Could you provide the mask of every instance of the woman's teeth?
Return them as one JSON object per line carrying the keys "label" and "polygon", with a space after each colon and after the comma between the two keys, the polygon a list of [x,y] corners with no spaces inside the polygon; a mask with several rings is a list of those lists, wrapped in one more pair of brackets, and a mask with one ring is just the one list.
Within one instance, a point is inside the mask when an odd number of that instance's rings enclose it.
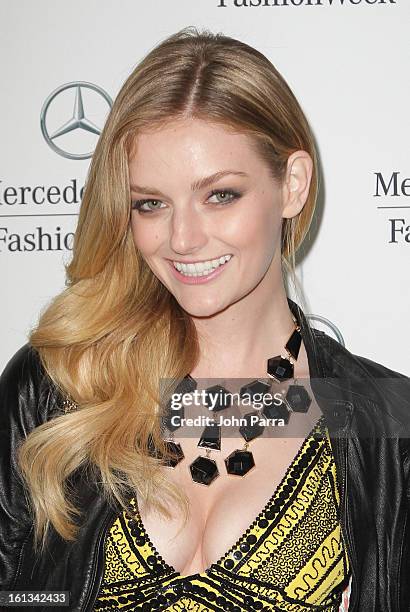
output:
{"label": "woman's teeth", "polygon": [[184,275],[189,276],[205,276],[211,273],[215,269],[221,265],[229,261],[232,255],[224,255],[217,259],[205,261],[206,262],[192,263],[186,264],[178,262],[173,261],[173,265],[178,271]]}

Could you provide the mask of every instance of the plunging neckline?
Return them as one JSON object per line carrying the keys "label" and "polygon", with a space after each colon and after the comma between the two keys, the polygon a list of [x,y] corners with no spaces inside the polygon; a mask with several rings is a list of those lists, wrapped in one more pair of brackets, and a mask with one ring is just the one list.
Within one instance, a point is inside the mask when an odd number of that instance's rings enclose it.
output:
{"label": "plunging neckline", "polygon": [[[255,518],[246,529],[242,533],[231,547],[216,561],[211,564],[201,572],[197,572],[185,575],[178,571],[169,563],[161,555],[152,541],[150,536],[144,524],[138,508],[138,502],[135,497],[137,508],[136,516],[141,528],[145,534],[148,545],[165,570],[167,570],[175,576],[182,580],[190,580],[207,576],[213,569],[223,567],[224,562],[229,558],[233,551],[245,541],[248,535],[259,521],[263,518],[268,509],[275,501],[289,476],[290,473],[299,458],[306,449],[315,432],[316,431],[323,434],[319,439],[327,442],[326,430],[324,424],[325,418],[322,414],[305,438],[291,461],[273,493]],[[309,469],[309,463],[302,469],[302,474]],[[271,521],[276,521],[279,515],[279,510],[275,518]],[[281,502],[281,508],[285,501]]]}

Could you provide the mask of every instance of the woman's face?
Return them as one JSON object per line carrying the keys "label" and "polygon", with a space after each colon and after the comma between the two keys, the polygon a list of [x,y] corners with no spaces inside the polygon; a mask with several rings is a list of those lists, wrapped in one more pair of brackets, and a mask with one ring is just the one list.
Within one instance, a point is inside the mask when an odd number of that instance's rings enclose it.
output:
{"label": "woman's face", "polygon": [[[211,316],[245,297],[257,300],[259,285],[268,283],[272,292],[281,280],[280,267],[280,244],[282,213],[282,190],[269,173],[269,169],[253,149],[248,136],[232,132],[220,125],[197,119],[175,121],[157,131],[138,135],[136,153],[129,163],[132,204],[132,231],[135,245],[153,272],[175,297],[182,308],[192,316]],[[205,262],[203,266],[185,266],[192,262]],[[215,270],[209,275],[203,275],[211,268]],[[229,262],[224,260],[224,256],[230,256]]]}

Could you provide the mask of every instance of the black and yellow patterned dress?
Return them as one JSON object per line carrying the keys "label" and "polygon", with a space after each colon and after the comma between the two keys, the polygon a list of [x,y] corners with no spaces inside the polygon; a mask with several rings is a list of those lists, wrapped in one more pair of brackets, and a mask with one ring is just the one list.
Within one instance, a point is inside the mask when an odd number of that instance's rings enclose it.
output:
{"label": "black and yellow patterned dress", "polygon": [[105,545],[105,567],[101,587],[96,600],[94,612],[163,610],[170,612],[194,611],[199,612],[217,611],[248,612],[260,610],[264,612],[310,612],[314,611],[337,612],[350,572],[338,518],[339,496],[336,480],[336,468],[323,415],[306,438],[276,490],[259,515],[233,546],[204,572],[183,576],[167,563],[156,550],[145,530],[137,510],[136,500],[131,500],[136,513],[134,519],[130,519],[125,512],[117,517],[107,534]]}

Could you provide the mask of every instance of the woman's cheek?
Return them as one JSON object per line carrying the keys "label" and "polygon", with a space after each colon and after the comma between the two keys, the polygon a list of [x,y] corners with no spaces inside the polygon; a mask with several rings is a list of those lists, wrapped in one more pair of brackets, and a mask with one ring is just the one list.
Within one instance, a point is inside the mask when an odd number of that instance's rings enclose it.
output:
{"label": "woman's cheek", "polygon": [[154,231],[148,227],[144,227],[144,223],[139,223],[135,221],[132,221],[131,228],[132,230],[133,240],[136,247],[143,255],[149,255],[155,252],[161,241],[159,232],[156,230]]}

